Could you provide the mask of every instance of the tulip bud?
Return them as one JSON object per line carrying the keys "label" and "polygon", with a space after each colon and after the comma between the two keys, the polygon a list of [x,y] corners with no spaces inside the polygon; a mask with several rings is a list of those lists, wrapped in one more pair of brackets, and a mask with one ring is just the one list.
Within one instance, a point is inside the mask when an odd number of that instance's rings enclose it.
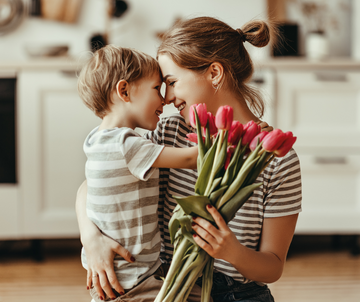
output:
{"label": "tulip bud", "polygon": [[[196,133],[188,133],[187,135],[186,133],[187,140],[188,140],[197,144],[198,142],[198,137]],[[203,141],[205,142],[205,137],[203,137]]]}
{"label": "tulip bud", "polygon": [[243,133],[243,125],[238,121],[233,121],[232,124],[230,131],[229,129],[228,141],[230,145],[237,145]]}
{"label": "tulip bud", "polygon": [[232,123],[233,119],[233,111],[232,107],[225,105],[227,106],[220,106],[218,110],[215,117],[215,123],[217,128],[221,130],[230,130],[231,128]]}
{"label": "tulip bud", "polygon": [[264,149],[268,152],[273,152],[279,148],[286,138],[285,134],[279,129],[275,129],[266,136],[263,140],[263,149]]}
{"label": "tulip bud", "polygon": [[254,122],[255,121],[249,121],[244,127],[245,133],[243,136],[241,144],[242,145],[250,144],[253,138],[261,132],[261,126]]}
{"label": "tulip bud", "polygon": [[274,151],[275,156],[280,157],[282,157],[286,155],[292,147],[294,144],[297,138],[298,137],[294,137],[292,132],[287,132],[283,135],[286,137],[284,141],[278,149]]}
{"label": "tulip bud", "polygon": [[207,114],[207,110],[205,102],[200,104],[195,104],[190,106],[189,118],[191,126],[194,128],[196,128],[196,121],[194,109],[195,107],[200,123],[201,127],[206,127],[208,117]]}
{"label": "tulip bud", "polygon": [[215,117],[211,112],[207,112],[209,125],[210,135],[214,135],[216,134],[218,130],[215,123]]}
{"label": "tulip bud", "polygon": [[265,137],[266,136],[270,133],[269,132],[263,131],[261,132],[253,138],[249,146],[250,150],[253,151],[255,150],[258,144],[258,140],[260,144],[261,141],[262,142]]}

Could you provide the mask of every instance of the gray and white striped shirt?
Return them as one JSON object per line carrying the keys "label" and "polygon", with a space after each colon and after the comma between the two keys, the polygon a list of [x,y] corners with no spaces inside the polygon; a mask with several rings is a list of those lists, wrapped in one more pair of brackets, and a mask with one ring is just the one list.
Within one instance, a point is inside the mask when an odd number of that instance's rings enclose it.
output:
{"label": "gray and white striped shirt", "polygon": [[[284,158],[275,158],[272,162],[258,178],[256,182],[263,182],[263,184],[259,189],[255,190],[253,194],[240,210],[236,213],[235,217],[228,225],[242,244],[254,250],[258,249],[263,222],[264,218],[278,217],[295,214],[301,212],[301,180],[299,160],[294,150],[291,150]],[[197,174],[196,170],[175,169],[160,169],[159,223],[162,241],[162,251],[161,255],[162,261],[171,261],[173,247],[170,242],[168,225],[172,212],[176,205],[176,201],[172,197],[173,195],[180,196],[194,195],[194,186],[197,179]],[[186,139],[186,134],[193,132],[180,115],[176,115],[162,119],[159,123],[156,130],[147,134],[147,138],[151,139],[154,143],[174,147],[190,147],[196,145]],[[243,277],[232,265],[225,261],[221,260],[215,260],[214,266],[216,270],[234,278],[235,280],[245,283],[252,281]]]}
{"label": "gray and white striped shirt", "polygon": [[[85,170],[88,188],[86,208],[88,217],[95,223],[102,232],[119,243],[128,250],[137,260],[133,263],[129,263],[119,256],[114,259],[114,269],[119,281],[126,290],[133,287],[156,270],[160,264],[159,256],[160,252],[160,234],[157,215],[159,192],[159,170],[151,167],[164,147],[156,144],[142,137],[130,128],[117,128],[98,131],[98,126],[88,135],[83,146],[87,159]],[[84,249],[82,255],[83,267],[87,267]]]}

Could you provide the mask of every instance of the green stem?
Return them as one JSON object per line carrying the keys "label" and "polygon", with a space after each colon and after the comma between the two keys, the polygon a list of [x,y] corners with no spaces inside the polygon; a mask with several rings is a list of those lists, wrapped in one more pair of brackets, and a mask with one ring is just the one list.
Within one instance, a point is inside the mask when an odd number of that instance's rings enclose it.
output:
{"label": "green stem", "polygon": [[209,179],[204,195],[207,196],[211,193],[210,192],[212,185],[213,180],[215,177],[216,170],[215,169],[215,164],[217,163],[217,159],[221,150],[224,138],[225,130],[220,130],[219,139],[217,147],[215,154],[213,163]]}
{"label": "green stem", "polygon": [[179,268],[181,267],[185,253],[189,247],[192,243],[186,239],[184,237],[179,244],[179,245],[176,251],[174,252],[172,261],[164,282],[154,302],[162,302],[165,297],[167,292],[168,292],[168,287],[172,282],[172,280],[176,274]]}

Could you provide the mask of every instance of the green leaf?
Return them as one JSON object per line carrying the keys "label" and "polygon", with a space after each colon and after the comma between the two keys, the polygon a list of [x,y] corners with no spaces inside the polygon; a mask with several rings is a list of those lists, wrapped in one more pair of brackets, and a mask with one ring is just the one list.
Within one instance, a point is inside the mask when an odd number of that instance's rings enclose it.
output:
{"label": "green leaf", "polygon": [[218,141],[218,137],[217,137],[214,143],[210,149],[209,149],[204,158],[201,170],[198,175],[198,178],[195,185],[195,193],[200,195],[204,195],[206,188],[208,184],[211,173],[213,166],[214,158],[217,146]]}
{"label": "green leaf", "polygon": [[223,194],[226,190],[228,187],[229,186],[224,186],[220,188],[216,191],[212,193],[211,194],[209,198],[212,204],[217,208],[218,208],[217,203],[219,201]]}
{"label": "green leaf", "polygon": [[214,180],[211,186],[210,190],[210,194],[217,188],[220,183],[222,179],[222,177],[221,177],[214,179]]}
{"label": "green leaf", "polygon": [[198,144],[199,152],[200,162],[202,163],[204,157],[206,152],[205,151],[205,147],[202,136],[201,127],[201,126],[197,112],[195,108],[193,108],[194,110],[196,122],[196,127],[198,139]]}
{"label": "green leaf", "polygon": [[245,163],[244,165],[235,179],[223,196],[219,202],[218,206],[219,208],[224,204],[240,189],[251,170],[256,163],[258,159],[256,157],[253,161],[249,163],[245,166]]}
{"label": "green leaf", "polygon": [[221,186],[230,185],[234,177],[234,171],[236,167],[236,165],[239,159],[239,157],[241,153],[241,138],[238,144],[235,149],[234,153],[222,180],[221,185]]}
{"label": "green leaf", "polygon": [[212,222],[214,222],[214,220],[206,208],[206,205],[211,204],[209,199],[205,196],[197,195],[193,195],[195,196],[179,197],[173,196],[173,197],[178,203],[182,208],[187,215],[195,215],[203,218]]}
{"label": "green leaf", "polygon": [[233,219],[236,213],[248,199],[256,188],[260,187],[263,183],[257,183],[245,187],[241,189],[218,210],[226,222],[227,223]]}
{"label": "green leaf", "polygon": [[178,230],[180,225],[179,218],[180,218],[185,215],[185,213],[182,208],[178,205],[174,208],[173,214],[169,222],[168,226],[171,242],[171,244],[174,244],[175,236]]}
{"label": "green leaf", "polygon": [[219,172],[224,165],[227,155],[227,148],[228,130],[227,132],[226,130],[225,135],[221,148],[220,152],[214,164],[214,176]]}
{"label": "green leaf", "polygon": [[209,122],[208,120],[206,127],[205,145],[205,153],[210,149],[211,145],[210,129],[209,128]]}

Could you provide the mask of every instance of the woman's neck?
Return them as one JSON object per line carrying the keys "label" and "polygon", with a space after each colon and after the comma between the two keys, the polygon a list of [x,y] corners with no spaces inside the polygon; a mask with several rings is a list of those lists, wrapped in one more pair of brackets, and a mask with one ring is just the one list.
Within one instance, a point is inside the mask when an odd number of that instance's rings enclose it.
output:
{"label": "woman's neck", "polygon": [[251,111],[248,107],[248,106],[244,98],[226,90],[225,88],[222,92],[220,87],[220,90],[217,92],[216,101],[220,108],[220,106],[222,106],[227,105],[232,107],[234,111],[234,120],[236,120],[243,124],[245,124],[251,120],[255,121],[255,122],[259,121],[259,117],[258,119]]}

